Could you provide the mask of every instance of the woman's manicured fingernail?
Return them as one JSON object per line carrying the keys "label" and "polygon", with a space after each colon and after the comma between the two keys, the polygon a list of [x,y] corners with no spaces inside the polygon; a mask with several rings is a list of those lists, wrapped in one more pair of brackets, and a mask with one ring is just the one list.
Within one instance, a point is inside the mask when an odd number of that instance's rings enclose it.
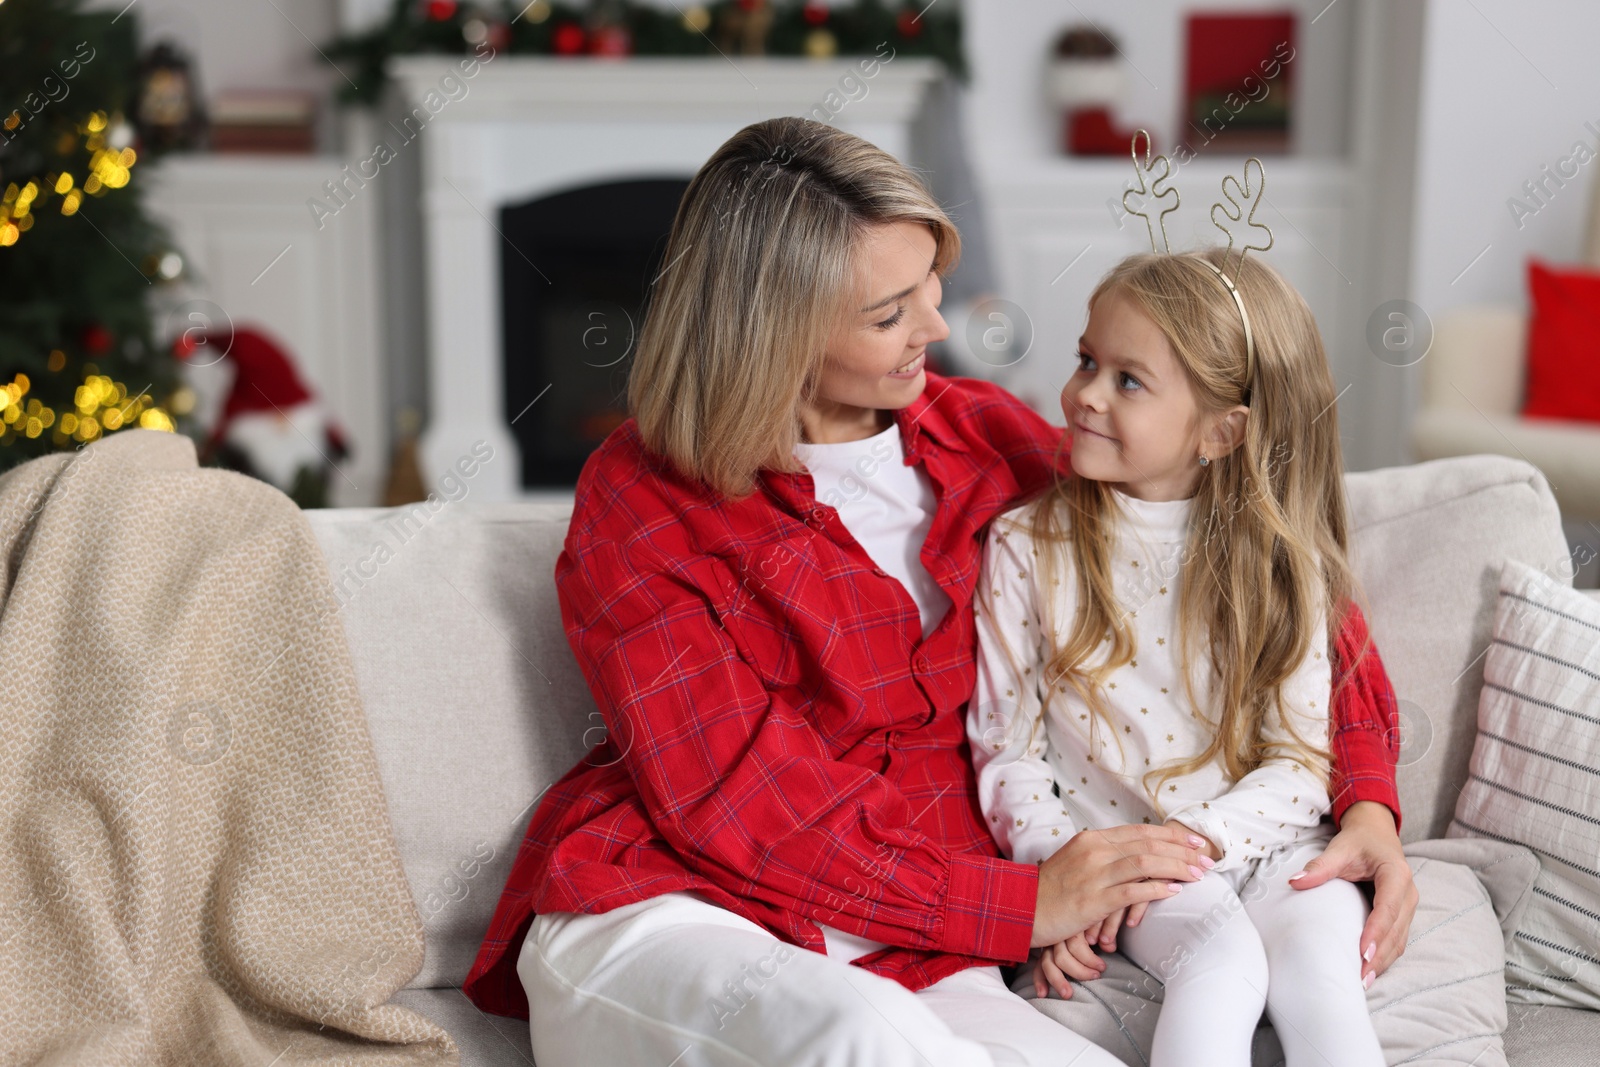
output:
{"label": "woman's manicured fingernail", "polygon": [[1190,846],[1196,848],[1202,847],[1204,843],[1201,838],[1196,835],[1190,834],[1187,840]]}
{"label": "woman's manicured fingernail", "polygon": [[1215,867],[1215,861],[1208,856],[1203,855],[1199,857],[1199,863],[1204,867],[1208,869]]}
{"label": "woman's manicured fingernail", "polygon": [[1375,972],[1368,972],[1363,980],[1363,988],[1369,991],[1375,978]]}
{"label": "woman's manicured fingernail", "polygon": [[1362,955],[1363,961],[1370,962],[1374,956],[1376,947],[1374,943],[1369,943]]}
{"label": "woman's manicured fingernail", "polygon": [[1180,891],[1183,883],[1174,881],[1168,883],[1169,894],[1174,894]]}
{"label": "woman's manicured fingernail", "polygon": [[1195,865],[1191,864],[1187,868],[1193,877],[1197,879],[1202,878],[1205,873],[1203,869]]}
{"label": "woman's manicured fingernail", "polygon": [[1310,872],[1303,870],[1287,878],[1289,882],[1294,882],[1306,876]]}

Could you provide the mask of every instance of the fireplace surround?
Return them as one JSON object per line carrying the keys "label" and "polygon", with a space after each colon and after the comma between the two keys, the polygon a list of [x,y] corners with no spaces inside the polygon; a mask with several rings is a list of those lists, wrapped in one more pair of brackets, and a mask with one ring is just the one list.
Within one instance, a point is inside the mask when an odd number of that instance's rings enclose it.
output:
{"label": "fireplace surround", "polygon": [[[870,81],[855,83],[862,56],[823,60],[748,57],[599,59],[497,55],[484,62],[464,92],[430,114],[416,145],[419,188],[412,222],[420,239],[420,321],[428,400],[420,451],[424,480],[433,485],[480,441],[495,451],[475,480],[474,490],[485,502],[568,498],[585,451],[560,446],[565,434],[599,432],[608,417],[597,409],[571,421],[609,389],[620,411],[628,344],[639,326],[626,294],[628,278],[641,281],[636,261],[597,273],[593,292],[583,297],[583,272],[604,268],[604,242],[628,245],[611,218],[594,217],[595,247],[586,258],[580,212],[595,212],[607,192],[655,213],[727,137],[748,123],[777,115],[820,115],[912,162],[912,127],[929,84],[943,74],[937,61],[904,57],[880,61]],[[408,56],[392,62],[391,116],[413,115],[436,89],[451,56]],[[541,330],[564,364],[553,369],[528,358],[530,338]],[[523,222],[542,213],[560,233],[546,241],[527,237]],[[507,302],[518,297],[551,313],[535,320],[508,316]],[[631,244],[648,248],[666,232],[656,221]],[[525,445],[543,441],[550,450],[524,460]],[[840,84],[857,84],[854,96],[841,96]]]}

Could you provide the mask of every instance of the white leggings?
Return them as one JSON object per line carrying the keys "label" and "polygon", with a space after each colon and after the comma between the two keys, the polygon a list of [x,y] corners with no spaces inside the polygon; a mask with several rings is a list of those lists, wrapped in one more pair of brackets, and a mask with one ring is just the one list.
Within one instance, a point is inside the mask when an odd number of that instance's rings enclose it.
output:
{"label": "white leggings", "polygon": [[1248,866],[1223,873],[1209,872],[1175,896],[1151,903],[1140,925],[1117,932],[1118,949],[1165,984],[1150,1059],[1150,1067],[1249,1067],[1252,1037],[1264,1007],[1282,1046],[1288,1067],[1383,1067],[1385,1059],[1373,1029],[1361,980],[1359,941],[1367,904],[1354,884],[1337,878],[1305,891],[1293,889],[1286,880],[1325,848],[1326,839],[1303,842]]}
{"label": "white leggings", "polygon": [[1046,1017],[1003,985],[997,967],[970,968],[914,994],[896,982],[831,957],[783,943],[757,925],[692,893],[670,893],[600,914],[553,913],[536,916],[516,964],[529,1003],[532,1046],[539,1067],[577,1067],[598,1064],[686,1067],[693,1065],[793,1065],[797,1067],[984,1067],[991,1064],[1061,1067],[1123,1067],[1120,1060]]}

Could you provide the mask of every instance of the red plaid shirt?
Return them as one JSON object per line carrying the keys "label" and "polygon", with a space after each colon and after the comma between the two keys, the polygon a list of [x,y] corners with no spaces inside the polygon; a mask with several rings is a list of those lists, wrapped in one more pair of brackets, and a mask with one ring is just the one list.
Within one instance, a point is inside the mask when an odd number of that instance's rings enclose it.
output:
{"label": "red plaid shirt", "polygon": [[[968,966],[1021,961],[1028,955],[1037,894],[1037,868],[1003,859],[982,820],[965,734],[965,706],[976,685],[973,597],[987,521],[1048,485],[1061,432],[993,383],[928,373],[925,394],[895,414],[909,462],[925,464],[939,501],[921,559],[954,606],[924,639],[917,604],[854,540],[834,509],[816,503],[811,476],[763,470],[753,496],[729,503],[646,451],[631,419],[610,435],[582,470],[566,543],[554,569],[563,624],[607,727],[608,739],[548,790],[530,823],[464,990],[485,1011],[526,1018],[528,1006],[514,966],[533,914],[557,910],[598,913],[671,891],[692,890],[798,946],[825,951],[818,922],[894,946],[864,957],[861,966],[917,990]],[[1396,811],[1393,693],[1378,657],[1369,653],[1333,709],[1337,816],[1357,799],[1376,799]],[[1365,640],[1365,623],[1353,613],[1338,646],[1345,657]]]}

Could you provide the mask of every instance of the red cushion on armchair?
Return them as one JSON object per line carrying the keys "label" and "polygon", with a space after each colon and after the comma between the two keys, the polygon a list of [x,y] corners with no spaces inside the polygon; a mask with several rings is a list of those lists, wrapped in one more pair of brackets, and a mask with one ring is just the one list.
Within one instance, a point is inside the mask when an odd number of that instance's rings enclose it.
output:
{"label": "red cushion on armchair", "polygon": [[1600,422],[1600,272],[1576,268],[1553,269],[1531,258],[1529,262],[1530,315],[1529,319],[1526,398],[1522,412],[1523,416]]}

